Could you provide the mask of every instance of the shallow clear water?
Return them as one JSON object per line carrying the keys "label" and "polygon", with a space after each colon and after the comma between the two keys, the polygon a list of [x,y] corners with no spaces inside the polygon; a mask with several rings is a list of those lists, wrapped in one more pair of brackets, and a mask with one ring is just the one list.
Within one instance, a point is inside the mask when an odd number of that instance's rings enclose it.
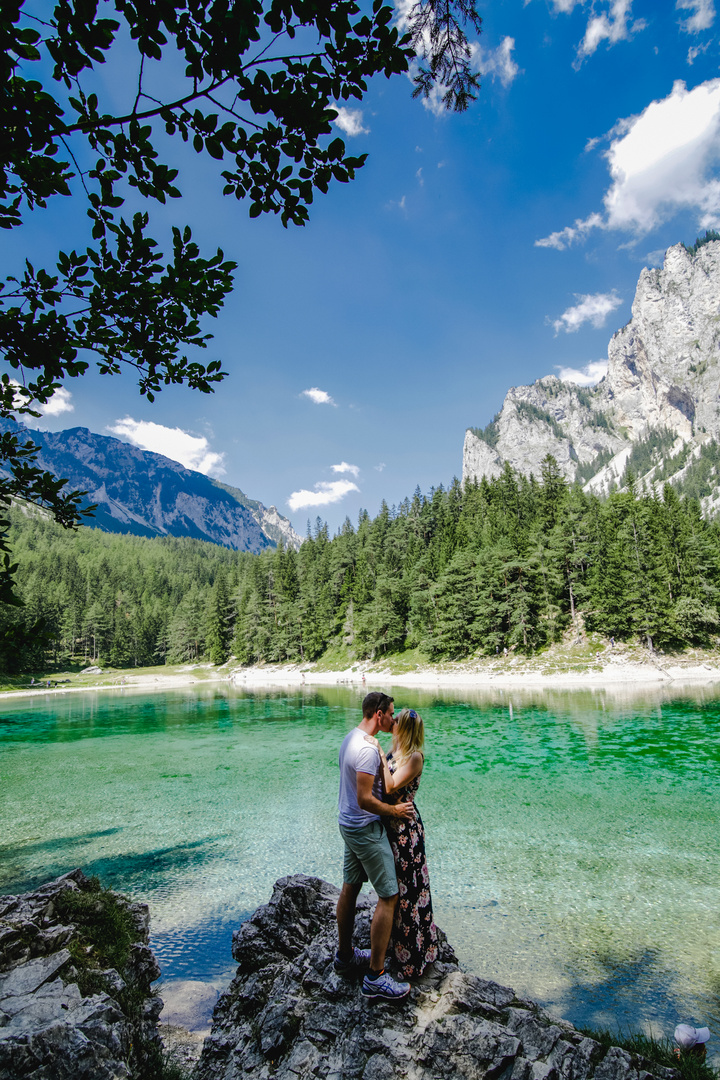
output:
{"label": "shallow clear water", "polygon": [[[685,698],[614,699],[603,693],[481,696],[397,690],[395,702],[421,708],[428,732],[427,763],[417,800],[425,821],[436,921],[445,929],[466,969],[513,986],[579,1024],[640,1028],[670,1035],[677,1020],[708,1023],[720,1043],[720,929],[718,923],[718,873],[720,869],[720,697],[704,691]],[[229,688],[144,695],[124,692],[27,699],[0,705],[0,892],[20,891],[76,866],[151,904],[153,944],[167,980],[191,978],[223,983],[231,974],[230,933],[257,905],[266,901],[277,877],[300,871],[341,882],[341,846],[336,826],[337,750],[343,735],[359,719],[357,690],[305,688],[297,692],[242,693]]]}

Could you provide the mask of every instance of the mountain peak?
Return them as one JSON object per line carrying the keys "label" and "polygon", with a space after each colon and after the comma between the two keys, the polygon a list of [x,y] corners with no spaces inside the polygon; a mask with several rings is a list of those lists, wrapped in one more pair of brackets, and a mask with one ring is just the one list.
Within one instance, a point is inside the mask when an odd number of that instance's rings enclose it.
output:
{"label": "mountain peak", "polygon": [[69,488],[87,491],[81,506],[98,505],[87,524],[107,531],[149,536],[189,536],[237,550],[257,552],[282,542],[297,549],[303,540],[275,507],[268,508],[242,492],[157,453],[146,451],[113,437],[95,434],[83,426],[52,433],[26,427],[4,419],[0,424],[0,431],[14,430],[30,439],[40,447],[38,466],[67,479]]}

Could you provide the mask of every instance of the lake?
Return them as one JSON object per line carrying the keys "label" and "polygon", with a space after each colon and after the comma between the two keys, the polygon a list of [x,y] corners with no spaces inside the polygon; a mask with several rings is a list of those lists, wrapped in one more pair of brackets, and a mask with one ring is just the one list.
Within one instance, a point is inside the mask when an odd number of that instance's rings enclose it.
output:
{"label": "lake", "polygon": [[[720,940],[718,890],[720,871],[720,690],[698,690],[673,699],[667,689],[622,699],[602,691],[582,693],[422,692],[397,689],[396,707],[415,706],[426,720],[427,761],[417,801],[425,823],[435,914],[467,970],[509,985],[578,1023],[670,1034],[679,1020],[708,1024],[715,1035],[709,1048],[716,1061],[720,1031]],[[145,695],[129,691],[58,695],[3,702],[0,708],[0,893],[23,891],[76,866],[151,906],[152,942],[166,981],[200,978],[221,987],[231,977],[230,933],[270,895],[275,879],[298,871],[341,882],[342,848],[336,825],[337,751],[343,735],[360,719],[358,690],[344,687],[248,693],[224,686]]]}

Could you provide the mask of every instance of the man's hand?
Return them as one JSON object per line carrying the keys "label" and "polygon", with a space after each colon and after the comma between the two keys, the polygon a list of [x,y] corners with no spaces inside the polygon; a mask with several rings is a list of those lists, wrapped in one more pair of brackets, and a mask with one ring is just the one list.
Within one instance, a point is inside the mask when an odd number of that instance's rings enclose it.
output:
{"label": "man's hand", "polygon": [[412,819],[414,815],[414,803],[410,801],[392,804],[391,811],[388,815],[394,818],[406,820]]}

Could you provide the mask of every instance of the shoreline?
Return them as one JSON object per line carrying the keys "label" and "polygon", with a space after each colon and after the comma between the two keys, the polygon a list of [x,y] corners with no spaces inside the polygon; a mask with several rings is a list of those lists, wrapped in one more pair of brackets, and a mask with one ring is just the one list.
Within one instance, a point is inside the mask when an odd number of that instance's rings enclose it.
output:
{"label": "shoreline", "polygon": [[42,686],[0,691],[0,700],[107,691],[164,691],[177,689],[212,687],[227,684],[239,691],[267,687],[288,688],[344,686],[367,690],[394,686],[422,690],[471,690],[491,692],[495,690],[553,690],[562,691],[597,690],[620,691],[709,686],[720,681],[720,657],[713,662],[690,657],[686,662],[627,659],[599,660],[585,667],[568,665],[553,670],[553,662],[516,659],[435,666],[417,665],[415,670],[393,671],[390,665],[357,664],[345,669],[317,670],[308,665],[282,664],[235,667],[231,661],[217,669],[208,664],[188,665],[167,673],[157,670],[121,673],[109,671],[107,680],[73,685],[71,679],[52,687]]}

